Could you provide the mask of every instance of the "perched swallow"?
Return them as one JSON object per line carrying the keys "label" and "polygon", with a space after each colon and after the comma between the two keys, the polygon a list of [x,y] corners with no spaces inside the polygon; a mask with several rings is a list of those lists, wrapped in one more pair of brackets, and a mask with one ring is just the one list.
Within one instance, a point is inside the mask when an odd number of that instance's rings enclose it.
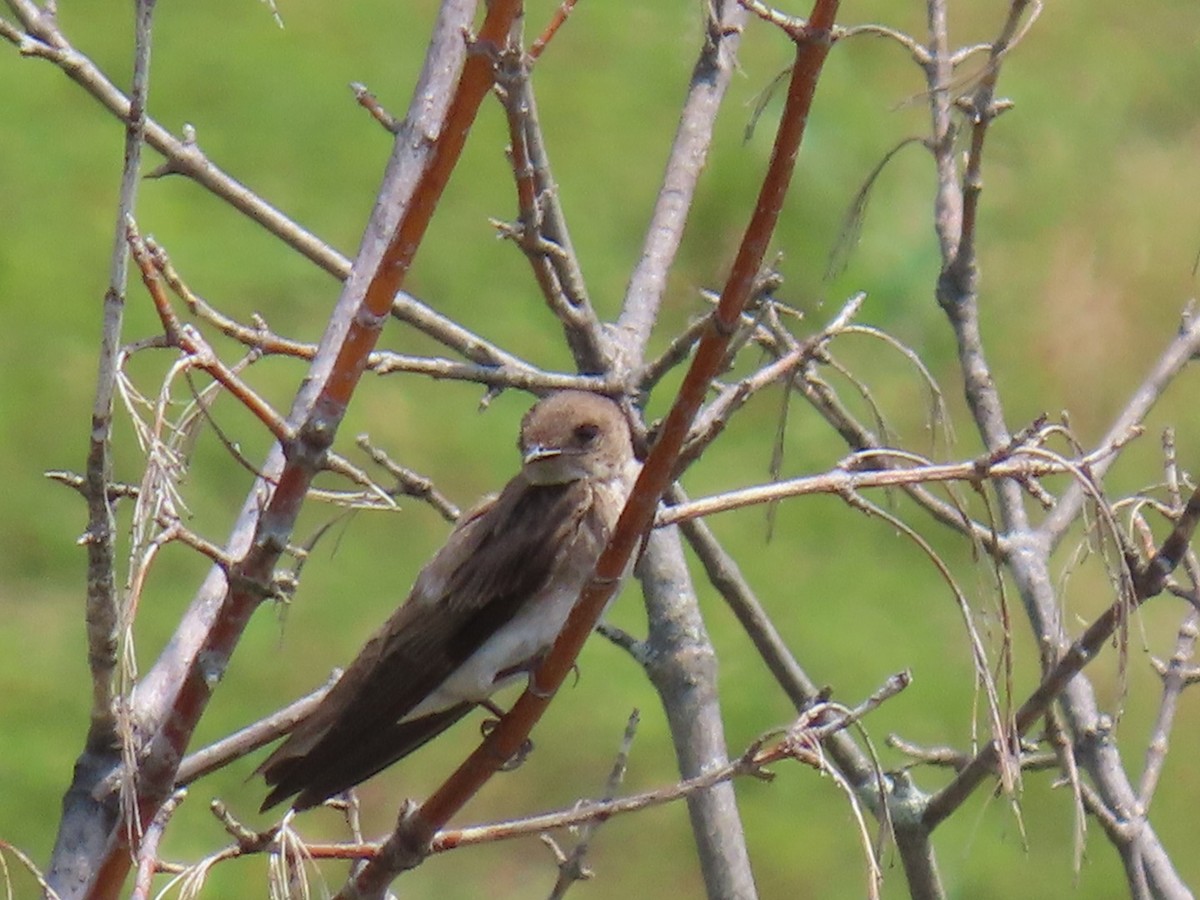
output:
{"label": "perched swallow", "polygon": [[293,809],[308,809],[372,776],[435,737],[500,688],[534,669],[562,629],[615,525],[636,472],[627,420],[615,402],[591,393],[564,390],[539,402],[524,416],[518,445],[523,459],[522,469],[500,493],[463,516],[442,548],[421,571],[407,599],[366,644],[322,702],[257,769],[271,788],[262,806],[263,811],[294,795]]}

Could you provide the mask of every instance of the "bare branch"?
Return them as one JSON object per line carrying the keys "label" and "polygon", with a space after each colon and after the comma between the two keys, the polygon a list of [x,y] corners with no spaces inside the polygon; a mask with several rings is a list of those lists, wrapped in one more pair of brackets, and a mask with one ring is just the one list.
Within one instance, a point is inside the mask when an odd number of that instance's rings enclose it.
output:
{"label": "bare branch", "polygon": [[438,491],[430,479],[396,463],[389,458],[386,453],[371,444],[367,435],[359,435],[356,442],[359,447],[370,455],[373,462],[383,468],[397,480],[396,492],[422,500],[432,506],[447,522],[454,523],[459,519],[460,509]]}
{"label": "bare branch", "polygon": [[645,347],[666,290],[668,273],[678,251],[698,180],[707,158],[717,113],[732,75],[735,57],[746,15],[740,4],[731,0],[716,0],[705,4],[706,41],[694,68],[664,175],[643,243],[641,256],[631,276],[616,328],[625,366],[631,370],[639,369],[644,358]]}
{"label": "bare branch", "polygon": [[[677,532],[654,532],[647,540],[637,570],[643,589],[649,627],[645,648],[645,671],[662,701],[672,736],[679,773],[687,779],[726,764],[728,755],[721,710],[714,697],[717,680],[717,655],[710,641]],[[749,856],[732,786],[724,783],[705,793],[689,795],[687,804],[707,894],[714,897],[752,897],[755,891]]]}
{"label": "bare branch", "polygon": [[[821,703],[812,706],[787,728],[771,730],[752,743],[741,756],[703,774],[669,786],[624,797],[581,801],[566,809],[506,821],[441,831],[432,837],[428,853],[441,853],[457,848],[538,835],[569,828],[593,829],[615,816],[636,812],[709,791],[736,778],[749,776],[769,780],[775,776],[765,768],[790,759],[827,772],[821,758],[812,748],[832,740],[846,729],[857,726],[863,718],[909,685],[909,673],[900,673],[890,678],[852,710],[837,704]],[[195,884],[204,879],[215,864],[243,856],[268,853],[275,859],[295,851],[307,859],[369,860],[386,851],[386,843],[361,842],[330,844],[302,842],[291,830],[290,815],[279,825],[261,832],[246,828],[218,799],[211,808],[236,843],[181,871],[177,879]],[[631,717],[624,744],[610,775],[607,794],[615,793],[627,760],[628,748],[637,714]],[[160,870],[176,869],[160,865]]]}
{"label": "bare branch", "polygon": [[[1014,719],[1017,735],[1024,734],[1062,692],[1067,683],[1098,653],[1130,611],[1130,603],[1120,597],[1068,648],[1038,687],[1019,708]],[[1134,608],[1154,595],[1146,592],[1162,588],[1165,571],[1171,564],[1176,547],[1187,542],[1200,521],[1200,488],[1190,498],[1176,528],[1163,544],[1158,554],[1136,570],[1133,581],[1136,594],[1132,601]],[[931,829],[945,819],[979,783],[995,761],[998,748],[993,743],[984,747],[956,779],[931,800],[923,817]]]}
{"label": "bare branch", "polygon": [[[275,562],[283,551],[312,477],[319,471],[363,368],[469,131],[475,114],[492,81],[491,63],[481,55],[465,61],[458,90],[431,89],[430,79],[452,83],[465,52],[461,30],[470,21],[471,3],[448,0],[427,61],[427,75],[418,90],[358,261],[357,277],[349,279],[317,358],[295,401],[285,441],[274,449],[244,506],[226,550],[237,561],[228,575],[219,568],[212,571],[156,664],[137,687],[134,715],[144,742],[136,787],[138,818],[147,821],[171,792],[179,759],[251,615],[269,591]],[[104,882],[94,887],[99,896],[115,894],[128,869],[130,856],[123,842],[134,833],[119,826],[119,794],[93,795],[93,789],[123,765],[118,754],[92,759],[93,748],[86,748],[65,806],[59,846],[67,853],[66,835],[77,820],[88,839],[71,839],[69,851],[87,873],[72,881],[74,891],[83,891],[94,877]],[[508,28],[501,15],[491,15],[482,39],[501,40]],[[103,819],[94,814],[98,800],[113,811]],[[425,128],[440,138],[427,141]]]}
{"label": "bare branch", "polygon": [[[177,138],[153,119],[146,116],[144,123],[145,142],[167,159],[158,174],[182,174],[223,200],[335,277],[345,278],[351,267],[346,258],[211,162],[196,143],[194,130],[187,125],[182,138]],[[131,102],[88,57],[75,49],[58,27],[53,17],[38,14],[32,3],[10,0],[9,4],[28,33],[20,37],[19,48],[23,54],[48,60],[81,86],[112,114],[126,123],[133,121]]]}
{"label": "bare branch", "polygon": [[[1129,399],[1101,441],[1102,445],[1118,446],[1122,436],[1139,426],[1172,382],[1200,352],[1200,316],[1184,316],[1178,332],[1155,362],[1150,373]],[[1087,497],[1080,485],[1065,492],[1056,507],[1042,524],[1040,530],[1045,539],[1054,544],[1058,543],[1072,523],[1076,520]],[[1102,478],[1116,457],[1099,460],[1090,468],[1094,478]]]}
{"label": "bare branch", "polygon": [[565,22],[576,5],[577,0],[563,0],[559,7],[539,36],[530,46],[529,55],[535,61],[539,58],[546,46]]}
{"label": "bare branch", "polygon": [[[561,900],[572,883],[591,878],[593,873],[583,864],[594,833],[601,821],[593,820],[582,825],[579,830],[579,836],[570,854],[563,854],[546,833],[541,836],[558,856],[559,876],[550,894],[550,900]],[[606,784],[604,793],[599,803],[609,803],[613,801],[624,778],[631,746],[641,717],[635,708],[629,717],[620,748]]]}
{"label": "bare branch", "polygon": [[138,851],[138,864],[134,887],[129,900],[150,900],[153,887],[153,879],[157,871],[157,858],[159,845],[167,826],[175,811],[186,796],[186,791],[180,790],[174,793],[161,806],[147,829]]}
{"label": "bare branch", "polygon": [[828,51],[828,36],[837,8],[837,0],[817,0],[810,32],[797,42],[797,60],[772,159],[757,204],[710,327],[703,336],[677,398],[642,469],[609,544],[598,561],[593,578],[573,608],[566,625],[516,704],[450,779],[413,814],[406,815],[381,852],[344,887],[338,899],[379,895],[396,874],[419,863],[432,836],[520,746],[567,674],[601,612],[613,594],[630,557],[652,524],[656,505],[667,487],[685,437],[713,377],[722,363],[728,343],[751,292],[765,249],[782,207],[822,66]]}
{"label": "bare branch", "polygon": [[[115,521],[109,493],[113,464],[111,447],[113,407],[118,385],[128,262],[124,227],[135,208],[141,163],[141,148],[146,127],[145,109],[149,88],[149,68],[154,0],[138,0],[135,15],[135,46],[131,102],[127,105],[125,151],[107,290],[104,298],[103,319],[85,479],[89,523],[83,540],[88,554],[86,617],[89,665],[92,681],[92,700],[86,745],[104,749],[115,760],[126,750],[116,700],[117,677],[123,619],[116,581]],[[104,829],[115,826],[119,808],[114,804],[100,809],[101,828],[92,830],[90,821],[64,821],[58,833],[48,879],[56,888],[88,879],[90,861],[105,851]],[[22,3],[11,7],[28,30],[32,23],[57,31],[53,9],[41,12],[30,4]],[[35,48],[58,54],[61,48],[39,43]]]}
{"label": "bare branch", "polygon": [[1059,474],[1066,474],[1086,468],[1086,463],[1074,467],[1068,462],[1042,458],[1029,458],[1023,454],[1030,448],[1023,448],[1018,456],[990,463],[985,460],[861,471],[850,469],[845,461],[840,468],[821,475],[802,477],[738,490],[693,501],[661,511],[656,520],[656,527],[662,527],[722,512],[789,498],[820,493],[845,495],[866,489],[952,481],[976,483],[982,480],[995,480],[1007,478],[1036,478]]}
{"label": "bare branch", "polygon": [[537,111],[530,73],[533,58],[523,53],[519,47],[511,47],[501,55],[497,86],[508,117],[511,159],[516,183],[519,212],[516,226],[499,226],[500,234],[514,239],[527,256],[546,302],[562,324],[565,337],[581,372],[589,374],[605,371],[613,354],[592,307],[559,200]]}
{"label": "bare branch", "polygon": [[723,390],[713,402],[699,414],[681,454],[681,468],[697,458],[703,451],[723,430],[730,416],[745,404],[757,391],[786,377],[824,353],[827,344],[839,335],[858,312],[865,299],[865,294],[858,294],[850,299],[822,331],[802,341],[796,343],[794,347],[754,374]]}
{"label": "bare branch", "polygon": [[691,353],[703,333],[709,326],[707,317],[702,317],[694,320],[673,338],[668,346],[658,358],[647,363],[640,371],[637,386],[640,393],[647,395],[670,370],[683,363]]}
{"label": "bare branch", "polygon": [[115,578],[115,524],[108,494],[112,468],[111,449],[112,416],[127,283],[128,253],[125,241],[125,221],[135,210],[148,94],[152,23],[155,0],[139,0],[136,7],[134,66],[129,114],[126,125],[124,165],[122,171],[108,288],[105,297],[96,394],[93,403],[91,438],[86,471],[86,492],[89,510],[89,523],[85,543],[88,550],[88,594],[86,619],[93,686],[90,740],[104,742],[112,740],[115,726],[114,692],[120,617]]}
{"label": "bare branch", "polygon": [[[1196,587],[1200,582],[1200,565],[1193,550],[1187,549],[1188,541],[1184,540],[1181,546],[1185,551],[1182,561],[1187,568],[1192,587],[1192,604],[1179,628],[1173,653],[1169,663],[1164,663],[1151,659],[1162,681],[1162,694],[1157,714],[1148,741],[1138,793],[1140,808],[1147,813],[1154,797],[1166,758],[1171,733],[1180,697],[1187,686],[1200,682],[1200,669],[1192,662],[1200,629],[1200,607],[1196,603]],[[1168,429],[1163,439],[1166,462],[1167,485],[1173,506],[1187,510],[1181,504],[1179,471],[1175,455],[1174,433]],[[1184,518],[1182,513],[1178,516],[1171,536],[1176,537]]]}
{"label": "bare branch", "polygon": [[[472,364],[431,357],[420,357],[385,351],[374,351],[367,356],[367,369],[379,375],[398,373],[421,374],[437,379],[463,380],[498,388],[514,387],[539,394],[564,389],[589,390],[612,394],[619,393],[623,387],[610,378],[547,372],[491,346],[475,335],[411,297],[399,294],[393,304],[392,313],[470,358],[486,360]],[[188,288],[161,248],[150,239],[145,240],[155,269],[195,315],[216,327],[222,334],[264,354],[277,354],[310,361],[317,355],[318,345],[293,340],[274,333],[257,316],[253,325],[245,325],[220,312]]]}
{"label": "bare branch", "polygon": [[267,744],[288,732],[314,709],[340,676],[340,672],[336,672],[325,685],[261,720],[185,757],[179,766],[176,776],[176,785],[181,787],[217,770]]}
{"label": "bare branch", "polygon": [[[71,488],[86,496],[86,481],[85,477],[73,472],[62,470],[49,470],[43,473],[46,478]],[[107,491],[110,504],[119,499],[135,499],[139,493],[139,486],[123,482],[110,482]]]}
{"label": "bare branch", "polygon": [[294,438],[291,429],[279,414],[219,359],[211,347],[193,327],[181,323],[171,307],[163,286],[162,280],[149,249],[142,240],[134,223],[131,219],[127,224],[128,241],[134,257],[140,268],[143,279],[162,322],[168,342],[184,351],[188,355],[189,363],[204,370],[217,381],[258,419],[283,446]]}
{"label": "bare branch", "polygon": [[[974,759],[972,754],[947,746],[924,747],[906,740],[892,733],[886,740],[887,745],[911,758],[917,763],[934,767],[962,770]],[[1038,752],[1022,741],[1021,752],[1015,760],[1023,771],[1038,771],[1056,769],[1059,765],[1057,755],[1049,752]]]}
{"label": "bare branch", "polygon": [[[678,800],[738,777],[771,778],[763,767],[793,758],[812,765],[814,759],[811,749],[857,722],[908,686],[910,678],[906,672],[890,678],[858,706],[848,710],[835,704],[821,703],[811,707],[788,728],[772,730],[758,739],[739,757],[718,768],[674,785],[607,802],[585,801],[565,810],[503,822],[439,832],[430,840],[429,853],[438,853],[464,846],[539,834],[547,831],[603,821],[615,816]],[[385,849],[380,845],[368,845],[353,851],[351,858],[377,854]],[[312,847],[314,858],[325,855],[324,848]]]}
{"label": "bare branch", "polygon": [[513,369],[532,368],[529,364],[473,333],[416,298],[403,293],[398,293],[392,305],[391,314],[398,320],[412,326],[435,340],[456,351],[469,360],[484,366],[505,366]]}

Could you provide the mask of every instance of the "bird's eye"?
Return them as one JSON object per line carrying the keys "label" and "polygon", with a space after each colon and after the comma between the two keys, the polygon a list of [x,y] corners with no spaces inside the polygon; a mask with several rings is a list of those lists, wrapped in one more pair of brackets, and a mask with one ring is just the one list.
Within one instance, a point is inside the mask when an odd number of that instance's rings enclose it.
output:
{"label": "bird's eye", "polygon": [[577,442],[582,445],[590,445],[596,438],[600,431],[600,427],[593,423],[586,423],[574,427],[574,436]]}

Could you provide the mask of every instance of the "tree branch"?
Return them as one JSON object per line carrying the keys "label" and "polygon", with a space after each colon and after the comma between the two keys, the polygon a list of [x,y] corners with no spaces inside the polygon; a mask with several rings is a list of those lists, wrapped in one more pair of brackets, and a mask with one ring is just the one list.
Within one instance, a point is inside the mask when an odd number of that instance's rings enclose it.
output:
{"label": "tree branch", "polygon": [[[444,7],[405,132],[401,135],[352,274],[331,320],[328,333],[295,402],[288,426],[293,437],[273,450],[229,540],[228,554],[236,561],[229,572],[213,569],[162,656],[138,687],[133,699],[133,720],[138,723],[143,760],[137,782],[136,817],[146,824],[170,793],[182,753],[252,612],[269,592],[273,568],[287,541],[311,479],[320,470],[352,393],[465,140],[475,113],[492,82],[491,60],[483,53],[466,60],[457,90],[439,90],[434,81],[452,79],[466,53],[461,34],[470,21],[473,4],[451,0]],[[86,844],[90,855],[82,860],[90,879],[70,884],[68,896],[115,897],[129,867],[129,852],[121,847],[127,831],[116,824],[115,815],[97,816],[92,808],[102,802],[115,812],[117,797],[112,793],[96,802],[90,792],[122,763],[111,754],[96,762],[89,748],[81,759],[59,833],[66,833],[77,821],[95,839]],[[494,3],[480,38],[482,42],[503,42],[512,6]],[[76,848],[59,841],[65,855]]]}
{"label": "tree branch", "polygon": [[[335,277],[344,278],[351,266],[346,258],[211,162],[196,142],[194,133],[190,127],[185,127],[183,138],[177,138],[153,119],[144,118],[145,141],[167,159],[158,174],[183,174],[226,202]],[[131,102],[88,57],[78,51],[70,44],[52,16],[42,15],[29,0],[6,0],[27,33],[19,37],[4,33],[23,55],[45,59],[57,66],[70,78],[81,86],[112,114],[127,124],[131,122]]]}
{"label": "tree branch", "polygon": [[558,686],[562,683],[604,606],[610,599],[633,552],[652,523],[656,505],[666,489],[680,449],[711,380],[722,363],[729,340],[748,299],[785,197],[819,75],[828,50],[828,36],[837,7],[837,0],[818,0],[808,32],[797,37],[797,61],[773,154],[756,206],[717,309],[700,343],[675,402],[644,465],[612,537],[597,564],[593,579],[584,591],[553,648],[532,678],[529,687],[497,726],[440,789],[403,820],[380,853],[358,872],[339,894],[339,900],[379,895],[396,874],[420,862],[434,833],[513,755],[541,716]]}
{"label": "tree branch", "polygon": [[[101,338],[84,487],[88,508],[88,524],[84,539],[88,557],[86,615],[89,666],[92,679],[92,703],[86,745],[95,749],[93,768],[83,774],[85,780],[121,755],[116,678],[123,615],[116,582],[116,545],[115,522],[109,491],[113,467],[111,446],[114,397],[118,389],[124,311],[128,273],[128,250],[125,238],[126,223],[135,210],[141,163],[141,147],[146,126],[145,111],[149,88],[149,71],[154,0],[138,0],[135,10],[135,44],[131,98],[126,119],[124,157],[107,292],[104,297]],[[63,801],[64,808],[81,807],[93,814],[100,827],[92,830],[86,821],[65,818],[57,836],[47,880],[54,886],[87,880],[90,862],[104,853],[109,839],[105,833],[114,826],[119,812],[115,803],[100,804],[89,798],[77,780],[69,787]],[[53,15],[39,13],[30,3],[10,4],[15,13],[53,25]]]}

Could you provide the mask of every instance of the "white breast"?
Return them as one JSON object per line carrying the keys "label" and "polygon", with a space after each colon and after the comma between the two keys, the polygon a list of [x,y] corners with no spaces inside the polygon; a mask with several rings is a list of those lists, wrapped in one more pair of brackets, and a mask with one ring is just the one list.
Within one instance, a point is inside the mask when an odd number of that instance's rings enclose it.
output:
{"label": "white breast", "polygon": [[[404,718],[415,719],[456,705],[464,701],[478,702],[527,673],[517,671],[498,681],[497,673],[527,664],[550,647],[559,634],[588,579],[603,546],[593,541],[587,552],[573,554],[576,564],[561,568],[548,587],[524,604],[513,617],[482,644],[472,655]],[[632,480],[624,478],[618,481],[597,483],[594,490],[603,495],[596,498],[606,514],[610,531],[621,509]]]}

